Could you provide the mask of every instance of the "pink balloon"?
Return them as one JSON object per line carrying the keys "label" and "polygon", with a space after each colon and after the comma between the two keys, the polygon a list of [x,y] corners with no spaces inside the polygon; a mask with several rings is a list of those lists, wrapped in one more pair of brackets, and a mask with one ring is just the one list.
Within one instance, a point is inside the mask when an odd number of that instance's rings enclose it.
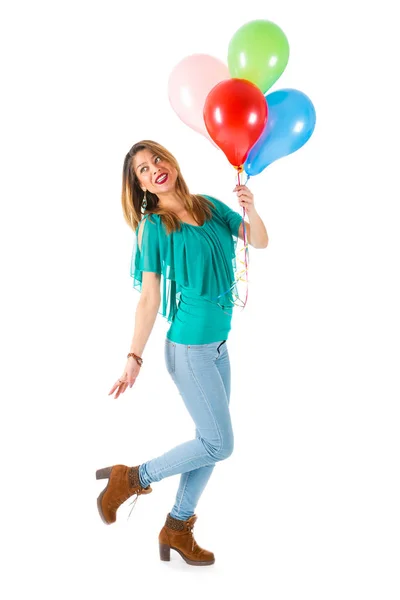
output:
{"label": "pink balloon", "polygon": [[203,115],[203,111],[206,99],[211,90],[219,83],[226,79],[230,79],[229,68],[220,60],[207,54],[193,54],[183,59],[175,66],[170,75],[168,85],[169,100],[178,117],[187,125],[207,138],[215,145],[206,128]]}

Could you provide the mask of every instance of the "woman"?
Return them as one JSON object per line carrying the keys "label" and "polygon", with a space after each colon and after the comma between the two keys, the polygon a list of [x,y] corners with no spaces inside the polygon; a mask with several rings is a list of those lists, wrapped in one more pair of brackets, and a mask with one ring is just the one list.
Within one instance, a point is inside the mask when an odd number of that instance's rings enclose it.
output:
{"label": "woman", "polygon": [[[108,524],[115,522],[117,508],[132,495],[149,494],[152,490],[150,484],[172,475],[181,474],[176,500],[159,535],[161,560],[170,560],[170,548],[177,550],[188,565],[209,565],[214,563],[214,554],[199,547],[193,536],[192,529],[197,518],[195,508],[217,462],[231,455],[233,448],[233,435],[229,409],[230,387],[230,365],[226,342],[232,318],[236,238],[243,238],[242,216],[215,198],[190,194],[175,158],[163,147],[153,141],[143,141],[134,145],[126,156],[123,171],[122,201],[124,217],[137,236],[131,270],[134,286],[142,293],[136,311],[134,334],[123,375],[113,386],[109,393],[117,397],[135,382],[143,363],[142,354],[159,311],[171,323],[165,342],[165,358],[168,371],[176,385],[196,426],[196,437],[151,460],[133,467],[117,465],[96,471],[96,479],[108,479],[108,484],[98,498],[98,509],[103,521]],[[239,205],[245,207],[249,220],[246,224],[246,238],[254,248],[267,248],[268,237],[265,227],[254,206],[253,195],[246,186],[236,186]]]}

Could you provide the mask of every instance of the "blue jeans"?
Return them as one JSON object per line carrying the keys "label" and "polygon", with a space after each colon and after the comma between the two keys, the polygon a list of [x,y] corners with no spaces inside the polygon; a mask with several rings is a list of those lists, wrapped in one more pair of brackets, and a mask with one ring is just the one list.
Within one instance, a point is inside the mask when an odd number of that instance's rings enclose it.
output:
{"label": "blue jeans", "polygon": [[176,385],[196,426],[196,438],[177,446],[166,453],[158,457],[141,464],[139,468],[139,475],[142,486],[146,487],[151,483],[176,474],[181,474],[180,483],[174,506],[170,512],[171,516],[184,521],[193,515],[199,499],[213,471],[216,462],[225,459],[230,456],[233,450],[233,433],[229,408],[230,390],[230,363],[226,340],[200,345],[188,345],[176,343],[165,339],[165,357],[167,369]]}

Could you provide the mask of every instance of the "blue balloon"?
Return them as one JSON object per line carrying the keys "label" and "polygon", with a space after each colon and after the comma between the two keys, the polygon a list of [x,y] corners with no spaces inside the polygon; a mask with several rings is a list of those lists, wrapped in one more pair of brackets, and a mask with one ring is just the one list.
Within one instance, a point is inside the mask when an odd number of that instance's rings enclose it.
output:
{"label": "blue balloon", "polygon": [[289,88],[275,91],[265,96],[268,108],[268,118],[266,126],[258,141],[251,149],[243,168],[249,176],[257,175],[273,162],[298,150],[309,140],[315,128],[316,116],[315,109],[310,99],[303,93],[297,90]]}

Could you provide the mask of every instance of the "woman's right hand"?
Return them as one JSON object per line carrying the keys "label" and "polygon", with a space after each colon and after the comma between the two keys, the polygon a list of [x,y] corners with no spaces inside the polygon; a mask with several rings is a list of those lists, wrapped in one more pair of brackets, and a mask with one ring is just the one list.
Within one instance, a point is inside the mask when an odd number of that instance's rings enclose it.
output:
{"label": "woman's right hand", "polygon": [[130,357],[127,362],[123,374],[115,383],[111,389],[108,395],[112,395],[116,390],[115,400],[122,393],[127,389],[128,385],[132,387],[139,373],[141,367],[133,357]]}

